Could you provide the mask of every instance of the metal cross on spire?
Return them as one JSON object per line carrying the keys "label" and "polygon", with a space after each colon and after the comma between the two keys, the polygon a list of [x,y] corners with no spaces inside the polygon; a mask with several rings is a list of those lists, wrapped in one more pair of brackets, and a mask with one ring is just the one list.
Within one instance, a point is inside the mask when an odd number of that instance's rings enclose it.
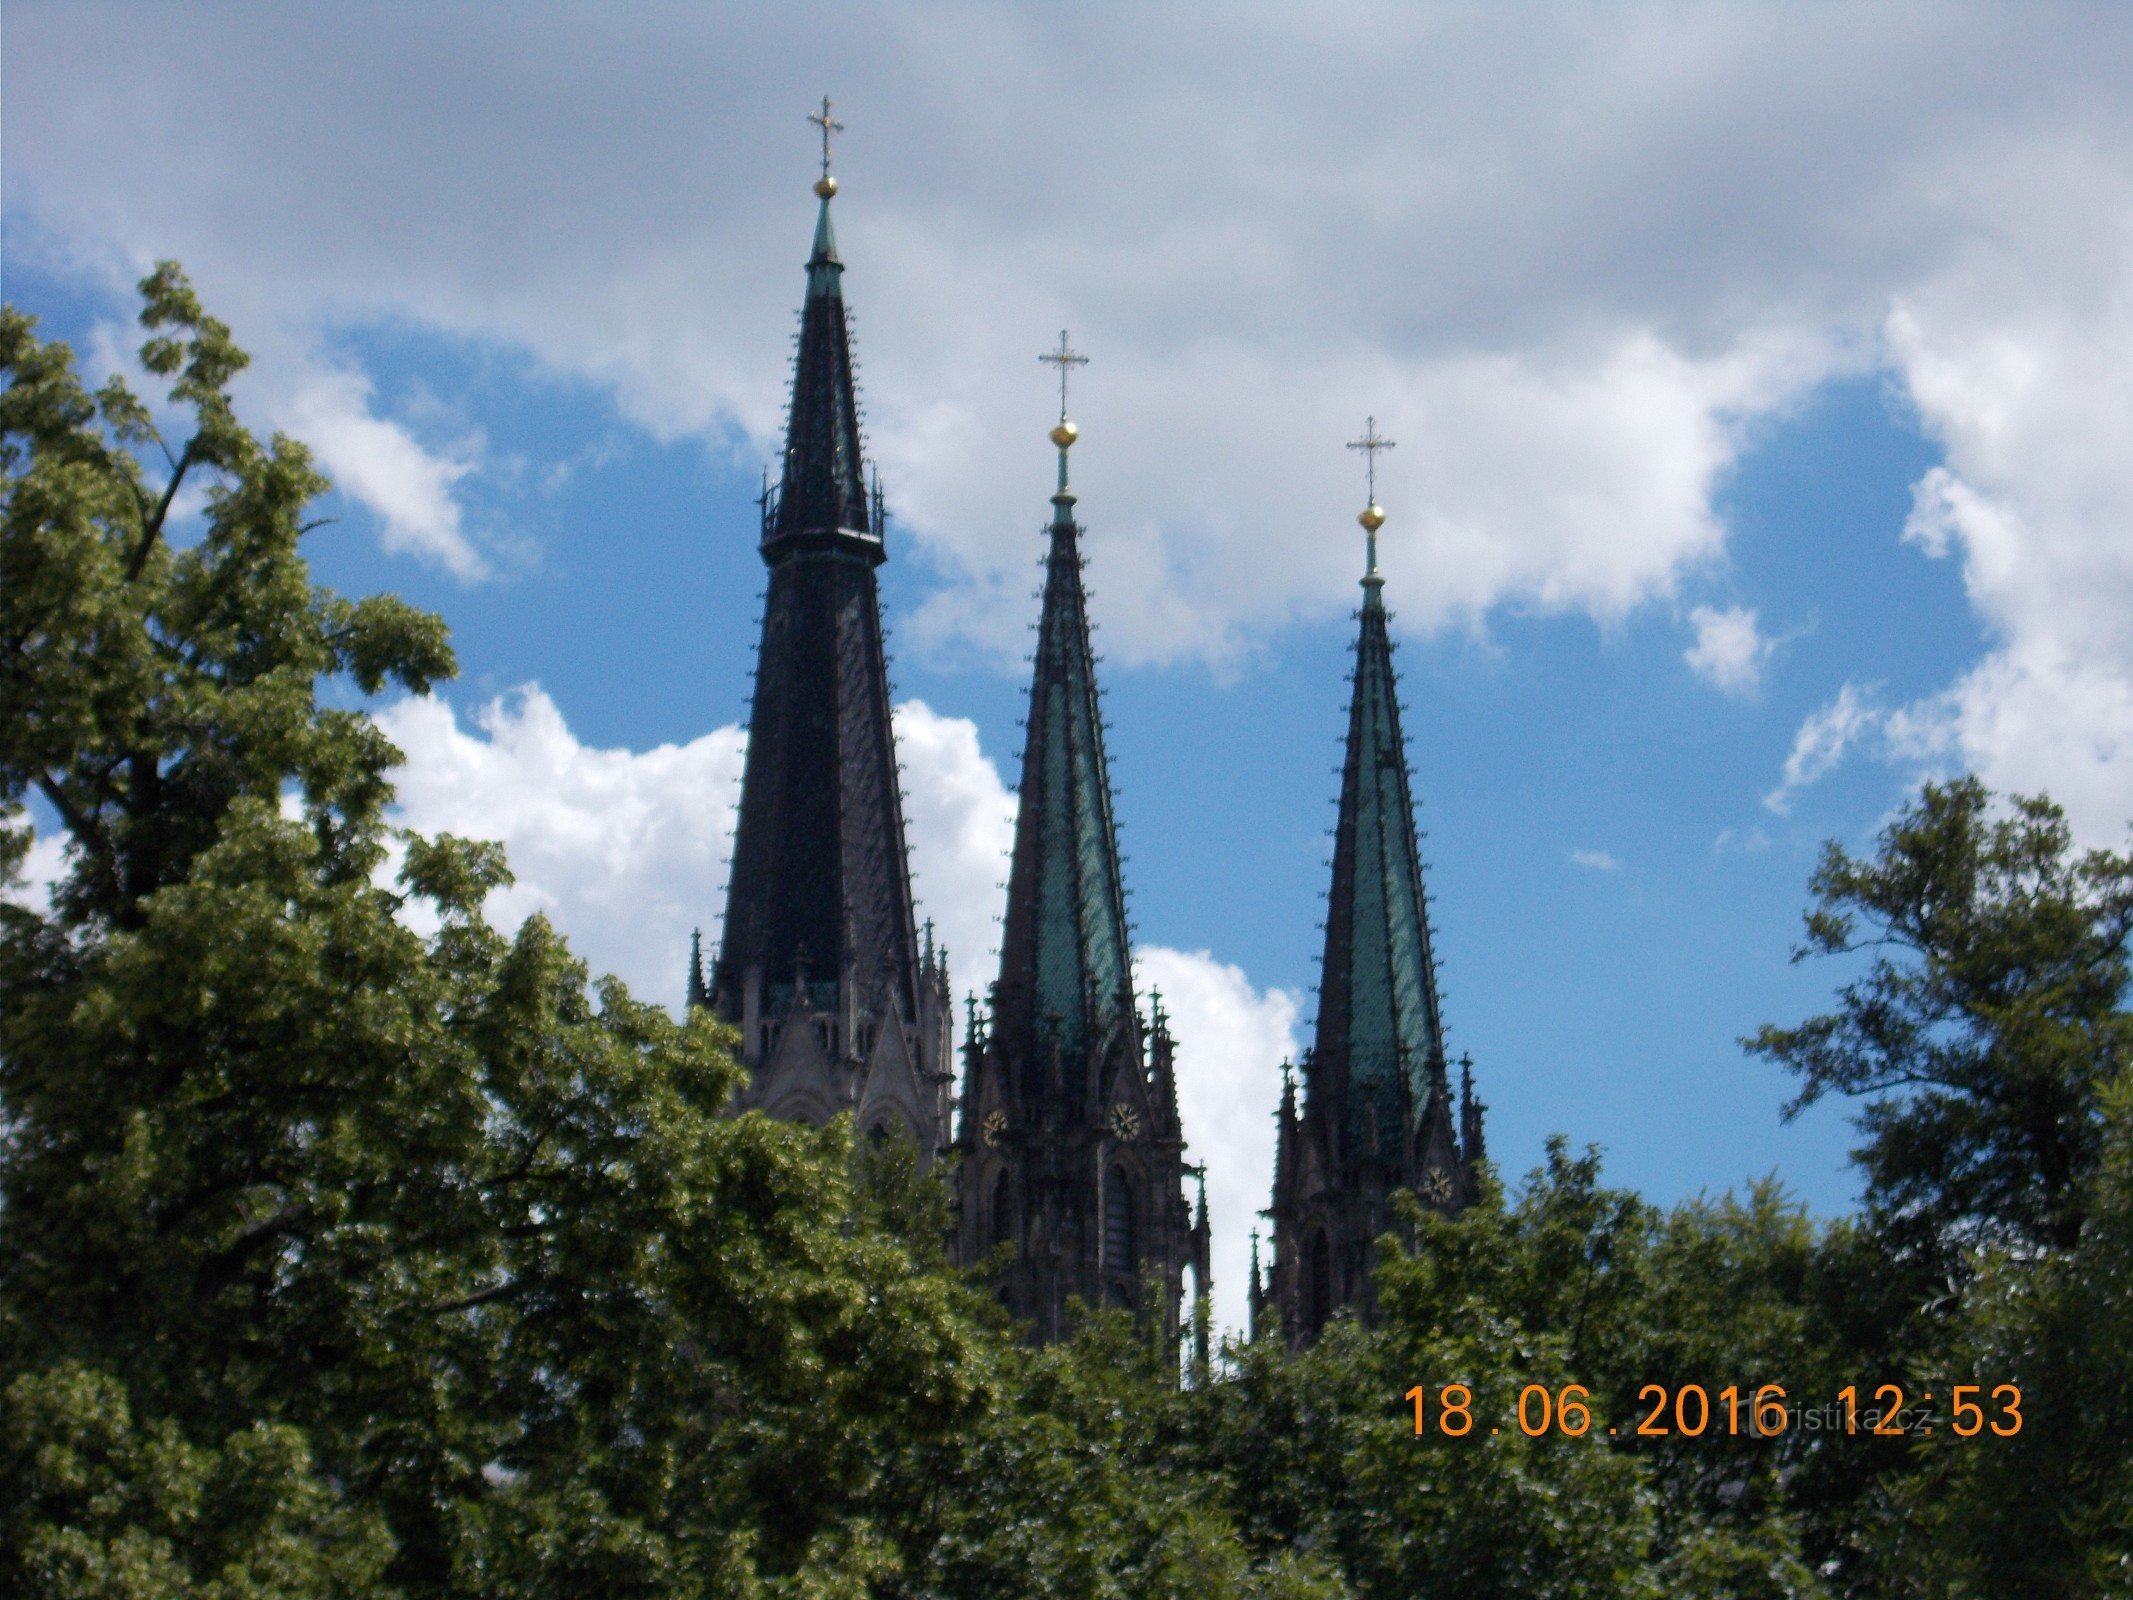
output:
{"label": "metal cross on spire", "polygon": [[1375,418],[1366,419],[1366,430],[1362,437],[1347,444],[1347,448],[1364,452],[1366,456],[1366,507],[1356,518],[1366,532],[1366,572],[1363,583],[1374,592],[1380,581],[1377,569],[1377,533],[1387,519],[1375,496],[1375,457],[1377,453],[1394,447],[1394,442],[1379,435],[1375,427]]}
{"label": "metal cross on spire", "polygon": [[1038,359],[1042,362],[1056,365],[1059,372],[1060,394],[1060,419],[1063,424],[1067,419],[1067,395],[1069,374],[1072,366],[1087,364],[1087,357],[1071,350],[1067,330],[1062,329],[1058,349],[1039,354]]}
{"label": "metal cross on spire", "polygon": [[1366,420],[1366,431],[1362,437],[1347,444],[1346,448],[1363,451],[1366,456],[1367,503],[1374,506],[1376,502],[1374,486],[1375,454],[1395,447],[1395,442],[1376,434],[1374,416]]}
{"label": "metal cross on spire", "polygon": [[830,178],[831,140],[833,133],[844,131],[846,125],[833,119],[831,99],[824,95],[819,113],[809,113],[807,120],[820,129],[822,145],[821,164],[822,179],[826,180]]}

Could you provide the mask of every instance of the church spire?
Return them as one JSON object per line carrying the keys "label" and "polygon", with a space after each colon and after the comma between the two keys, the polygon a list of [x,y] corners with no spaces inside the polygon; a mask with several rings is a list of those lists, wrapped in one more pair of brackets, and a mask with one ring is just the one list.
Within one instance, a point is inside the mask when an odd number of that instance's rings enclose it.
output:
{"label": "church spire", "polygon": [[1396,1165],[1413,1140],[1444,1070],[1440,1020],[1418,846],[1376,544],[1386,516],[1374,495],[1374,456],[1393,445],[1378,435],[1373,420],[1351,447],[1365,452],[1371,467],[1367,506],[1358,518],[1367,535],[1367,558],[1334,855],[1315,1046],[1306,1091],[1340,1125],[1344,1150],[1358,1156],[1377,1149]]}
{"label": "church spire", "polygon": [[998,979],[993,989],[990,1022],[967,1050],[959,1139],[960,1257],[966,1265],[998,1261],[1001,1245],[1013,1247],[994,1281],[1002,1302],[1039,1343],[1062,1339],[1073,1331],[1075,1304],[1124,1308],[1168,1338],[1183,1334],[1180,1307],[1187,1272],[1203,1289],[1209,1280],[1205,1234],[1187,1200],[1169,1024],[1155,996],[1145,1025],[1135,1008],[1125,905],[1069,465],[1078,430],[1066,412],[1070,371],[1083,362],[1062,332],[1057,348],[1039,357],[1060,371],[1060,414],[1049,434],[1058,456]]}
{"label": "church spire", "polygon": [[[1024,754],[994,1028],[1036,1064],[1056,1057],[1075,1074],[1107,1030],[1134,1025],[1128,931],[1079,548],[1067,459],[1079,431],[1066,414],[1066,382],[1072,366],[1083,362],[1062,333],[1059,348],[1040,358],[1060,367],[1061,413],[1050,435],[1059,455],[1059,465]],[[1055,1092],[1079,1093],[1083,1084],[1051,1085]]]}
{"label": "church spire", "polygon": [[[823,164],[781,477],[765,498],[761,555],[769,571],[726,915],[710,989],[713,1007],[742,1030],[742,1059],[751,1068],[750,1104],[819,1122],[845,1106],[911,1132],[924,1159],[945,1143],[951,1086],[944,976],[922,963],[907,862],[876,569],[886,559],[878,497],[866,493],[838,254],[829,215],[838,184],[829,171],[829,137],[839,129],[826,98],[812,121],[823,133]],[[834,1094],[825,1099],[820,1068],[826,1056]]]}
{"label": "church spire", "polygon": [[842,262],[838,255],[830,208],[839,184],[830,171],[830,138],[844,126],[832,118],[829,98],[809,119],[822,133],[822,174],[813,187],[820,204],[810,256],[782,471],[776,497],[766,508],[764,535],[766,550],[780,540],[843,533],[879,539],[881,531],[868,503],[846,313],[841,290]]}
{"label": "church spire", "polygon": [[1273,1193],[1274,1267],[1266,1294],[1292,1347],[1313,1342],[1336,1311],[1348,1308],[1368,1324],[1377,1314],[1373,1278],[1378,1236],[1404,1226],[1393,1198],[1403,1190],[1444,1214],[1455,1214],[1478,1195],[1482,1109],[1465,1077],[1457,1127],[1449,1089],[1423,882],[1377,546],[1387,516],[1375,497],[1375,457],[1393,446],[1371,422],[1350,448],[1364,452],[1370,467],[1365,509],[1357,517],[1366,534],[1366,556],[1313,1047],[1304,1058],[1302,1106],[1284,1066]]}

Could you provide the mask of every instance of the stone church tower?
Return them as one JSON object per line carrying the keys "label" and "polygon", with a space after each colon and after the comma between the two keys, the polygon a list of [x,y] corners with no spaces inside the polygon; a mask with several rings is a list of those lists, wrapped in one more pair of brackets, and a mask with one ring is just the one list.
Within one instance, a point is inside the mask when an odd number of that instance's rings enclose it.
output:
{"label": "stone church tower", "polygon": [[[1277,1325],[1293,1347],[1311,1343],[1335,1309],[1351,1308],[1367,1322],[1376,1316],[1371,1281],[1375,1238],[1396,1227],[1391,1196],[1406,1189],[1437,1210],[1454,1214],[1472,1200],[1483,1152],[1482,1107],[1473,1097],[1470,1072],[1464,1071],[1456,1111],[1449,1083],[1417,838],[1375,537],[1385,518],[1372,493],[1361,517],[1368,543],[1314,1042],[1303,1060],[1302,1104],[1287,1073],[1279,1113],[1273,1202],[1274,1260],[1270,1283],[1251,1285],[1254,1332]],[[1385,449],[1373,426],[1356,448]]]}
{"label": "stone church tower", "polygon": [[881,494],[867,489],[839,259],[832,227],[828,135],[835,127],[825,100],[823,167],[780,480],[764,497],[760,546],[768,581],[723,934],[709,981],[692,958],[688,997],[738,1027],[748,1079],[738,1105],[818,1125],[848,1110],[866,1135],[907,1135],[929,1163],[948,1141],[952,1090],[951,1011],[945,956],[918,938],[906,854],[876,572],[886,557]]}
{"label": "stone church tower", "polygon": [[[973,1265],[1008,1247],[997,1283],[1001,1299],[1041,1343],[1070,1333],[1069,1300],[1128,1308],[1177,1337],[1184,1272],[1191,1267],[1200,1296],[1208,1294],[1208,1228],[1203,1190],[1196,1218],[1188,1203],[1171,1039],[1158,996],[1144,1020],[1134,1002],[1128,928],[1074,507],[1066,463],[1078,430],[1065,416],[1065,375],[1074,356],[1061,336],[1062,417],[1051,435],[1059,454],[998,981],[986,1017],[971,1011],[958,1138],[958,1255]],[[1205,1329],[1200,1326],[1195,1355],[1204,1363]]]}

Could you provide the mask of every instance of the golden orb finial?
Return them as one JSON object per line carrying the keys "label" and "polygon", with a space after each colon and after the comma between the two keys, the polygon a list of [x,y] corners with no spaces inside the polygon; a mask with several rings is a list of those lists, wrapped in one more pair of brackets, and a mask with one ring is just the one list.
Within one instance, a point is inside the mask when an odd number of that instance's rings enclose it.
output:
{"label": "golden orb finial", "polygon": [[1373,501],[1358,516],[1357,521],[1368,533],[1375,534],[1387,520],[1387,515],[1381,506]]}
{"label": "golden orb finial", "polygon": [[828,199],[838,191],[838,183],[835,177],[826,173],[813,184],[813,190],[819,198]]}
{"label": "golden orb finial", "polygon": [[1062,416],[1059,423],[1050,430],[1049,437],[1056,447],[1063,451],[1071,447],[1079,437],[1079,428],[1071,421]]}

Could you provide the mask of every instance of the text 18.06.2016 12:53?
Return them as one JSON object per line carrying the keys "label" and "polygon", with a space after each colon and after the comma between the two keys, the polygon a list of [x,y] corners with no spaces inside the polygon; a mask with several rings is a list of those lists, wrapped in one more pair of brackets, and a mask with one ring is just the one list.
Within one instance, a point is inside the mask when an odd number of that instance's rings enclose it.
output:
{"label": "text 18.06.2016 12:53", "polygon": [[[1947,1389],[1949,1411],[1943,1419],[1929,1390],[1912,1401],[1900,1384],[1881,1383],[1862,1399],[1862,1385],[1846,1385],[1828,1402],[1811,1408],[1791,1401],[1783,1385],[1726,1386],[1714,1397],[1700,1384],[1641,1386],[1638,1405],[1650,1407],[1632,1427],[1606,1426],[1607,1435],[1649,1438],[1727,1436],[1776,1437],[1792,1429],[1882,1437],[1931,1436],[1942,1423],[1958,1437],[2012,1436],[2022,1429],[2021,1392],[2017,1385],[1956,1384]],[[1589,1388],[1574,1383],[1553,1391],[1538,1383],[1520,1389],[1511,1419],[1525,1435],[1538,1438],[1552,1431],[1568,1437],[1582,1437],[1595,1427]],[[1474,1395],[1469,1385],[1450,1381],[1431,1390],[1418,1384],[1402,1396],[1413,1406],[1415,1434],[1461,1438],[1475,1434]]]}

